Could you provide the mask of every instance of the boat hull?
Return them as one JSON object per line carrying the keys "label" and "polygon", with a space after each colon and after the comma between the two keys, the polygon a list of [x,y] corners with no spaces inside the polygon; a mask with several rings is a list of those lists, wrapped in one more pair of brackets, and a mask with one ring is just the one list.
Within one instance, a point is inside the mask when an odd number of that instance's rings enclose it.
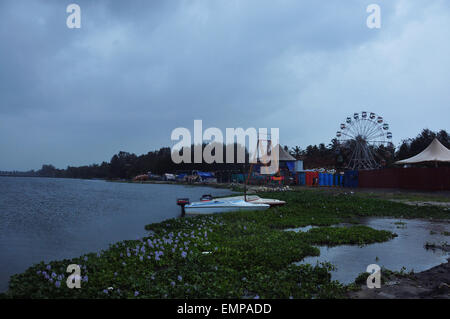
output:
{"label": "boat hull", "polygon": [[[286,202],[284,201],[273,199],[260,198],[259,196],[253,195],[247,195],[247,202],[255,204],[266,204],[272,206],[270,207],[286,205],[285,204]],[[244,196],[233,196],[235,197],[231,197],[219,198],[219,200],[231,201],[234,200],[244,200]]]}
{"label": "boat hull", "polygon": [[185,206],[185,214],[209,214],[230,212],[237,211],[246,211],[265,210],[271,207],[270,205],[264,204],[255,204],[246,202],[242,200],[228,201],[221,201],[213,200],[211,201],[195,202]]}

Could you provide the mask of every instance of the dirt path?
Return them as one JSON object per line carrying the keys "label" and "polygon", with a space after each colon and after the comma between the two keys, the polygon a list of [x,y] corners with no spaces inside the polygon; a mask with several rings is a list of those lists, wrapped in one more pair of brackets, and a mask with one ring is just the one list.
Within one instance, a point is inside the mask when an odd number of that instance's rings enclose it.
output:
{"label": "dirt path", "polygon": [[361,290],[356,292],[350,292],[347,297],[354,299],[440,299],[450,299],[450,259],[448,259],[447,263],[442,264],[423,272],[417,273],[411,276],[403,277],[397,276],[391,277],[389,281],[381,286],[379,289],[370,289],[363,285]]}

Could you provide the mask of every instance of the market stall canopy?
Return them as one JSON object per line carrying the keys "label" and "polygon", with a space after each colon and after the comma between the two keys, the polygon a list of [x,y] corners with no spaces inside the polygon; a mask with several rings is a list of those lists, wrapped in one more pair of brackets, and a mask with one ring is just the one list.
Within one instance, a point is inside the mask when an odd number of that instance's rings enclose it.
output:
{"label": "market stall canopy", "polygon": [[433,161],[434,162],[450,162],[450,150],[443,146],[436,137],[429,146],[424,150],[420,153],[410,158],[402,160],[395,162],[395,164],[409,164],[425,162]]}

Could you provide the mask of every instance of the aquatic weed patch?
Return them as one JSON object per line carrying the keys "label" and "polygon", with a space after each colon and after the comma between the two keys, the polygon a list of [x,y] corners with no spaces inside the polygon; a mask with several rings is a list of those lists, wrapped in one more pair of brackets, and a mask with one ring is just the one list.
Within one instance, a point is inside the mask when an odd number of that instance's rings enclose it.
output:
{"label": "aquatic weed patch", "polygon": [[340,192],[338,193],[316,190],[303,190],[297,191],[259,194],[261,196],[285,200],[288,204],[278,209],[282,212],[284,211],[299,216],[314,214],[315,219],[315,223],[327,222],[328,219],[337,219],[344,220],[349,218],[374,216],[381,217],[423,218],[428,219],[450,219],[450,211],[444,207],[432,206],[413,206],[398,202],[393,202],[388,200],[367,196],[367,194],[347,193]]}
{"label": "aquatic weed patch", "polygon": [[[298,235],[273,230],[250,223],[228,224],[221,222],[221,218],[198,217],[184,220],[173,219],[164,223],[166,229],[154,224],[154,233],[140,240],[119,242],[98,254],[91,254],[69,260],[57,261],[48,264],[40,263],[29,268],[26,272],[12,277],[6,297],[23,298],[225,298],[249,298],[261,296],[269,298],[281,298],[311,296],[315,291],[307,291],[305,287],[330,287],[329,291],[343,291],[338,283],[330,282],[327,268],[289,265],[300,256],[319,253],[317,249],[301,242]],[[82,289],[68,289],[65,284],[66,275],[65,270],[68,265],[74,263],[80,265],[82,272]],[[272,282],[267,282],[267,276],[276,281],[276,289],[271,289]],[[306,271],[317,275],[305,277],[296,276]],[[255,232],[261,232],[265,229],[263,241]],[[301,279],[305,283],[312,281],[306,286],[297,285]],[[219,227],[223,232],[216,231]],[[185,230],[188,225],[190,231]],[[244,280],[245,276],[251,280]]]}
{"label": "aquatic weed patch", "polygon": [[[394,216],[407,218],[418,217],[425,215],[437,218],[450,218],[450,213],[433,207],[414,207],[377,199],[370,200],[352,195],[307,191],[262,194],[262,196],[286,200],[288,205],[264,211],[227,213],[219,215],[177,218],[145,226],[151,234],[139,240],[122,241],[97,254],[89,254],[76,258],[34,265],[21,274],[12,276],[8,292],[3,296],[10,298],[256,298],[336,298],[344,296],[345,288],[341,284],[330,279],[330,265],[296,265],[292,263],[320,253],[317,245],[340,245],[349,244],[362,245],[389,240],[395,235],[387,231],[377,230],[364,226],[338,227],[328,227],[334,224],[351,221],[363,216]],[[81,266],[81,289],[70,289],[64,284],[67,277],[66,268],[69,264],[76,264]],[[304,232],[285,232],[285,228],[303,227],[308,225],[323,226]]]}
{"label": "aquatic weed patch", "polygon": [[264,270],[249,272],[242,279],[245,283],[245,293],[250,296],[256,294],[262,298],[309,298],[343,298],[344,286],[336,281],[331,281],[331,277],[330,272],[335,268],[326,262],[321,264],[313,266],[311,265],[290,265],[285,269],[274,272]]}
{"label": "aquatic weed patch", "polygon": [[[74,259],[35,265],[22,274],[12,277],[8,296],[22,298],[251,298],[255,297],[276,298],[306,298],[341,297],[344,292],[343,286],[330,280],[328,266],[293,265],[292,263],[306,256],[318,255],[320,251],[305,240],[305,234],[278,230],[253,222],[244,223],[240,220],[226,221],[221,217],[198,217],[185,219],[173,219],[150,227],[155,233],[140,240],[121,242],[98,254],[90,254]],[[65,285],[65,268],[72,263],[80,264],[82,271],[82,289],[68,289]],[[322,235],[320,242],[325,240],[326,235]]]}
{"label": "aquatic weed patch", "polygon": [[328,227],[314,228],[308,231],[305,235],[305,240],[312,244],[332,246],[343,245],[347,244],[354,245],[365,245],[378,242],[383,242],[391,239],[397,236],[397,235],[388,231],[380,230],[376,230],[366,226],[353,226],[351,227]]}

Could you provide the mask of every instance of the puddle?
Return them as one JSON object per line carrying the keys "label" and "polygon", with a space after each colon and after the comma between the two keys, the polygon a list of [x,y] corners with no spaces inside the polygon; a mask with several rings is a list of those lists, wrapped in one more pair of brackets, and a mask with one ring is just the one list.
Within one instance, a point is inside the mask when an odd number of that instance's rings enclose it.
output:
{"label": "puddle", "polygon": [[413,270],[416,272],[424,271],[447,261],[450,256],[450,254],[439,249],[432,250],[423,248],[426,243],[437,243],[450,242],[450,237],[440,234],[445,231],[450,232],[450,223],[447,221],[439,222],[416,219],[412,220],[383,218],[365,218],[360,220],[361,225],[365,225],[378,230],[387,230],[398,234],[398,237],[386,242],[371,244],[363,247],[347,245],[333,247],[319,246],[320,252],[320,256],[306,258],[295,264],[316,264],[316,262],[329,262],[336,266],[337,270],[332,272],[332,279],[340,282],[346,284],[352,283],[359,273],[364,272],[369,264],[375,264],[396,271],[400,271],[402,267],[406,267],[407,271]]}
{"label": "puddle", "polygon": [[302,232],[306,232],[313,228],[317,228],[319,226],[313,226],[309,225],[304,227],[291,228],[285,229],[285,231]]}
{"label": "puddle", "polygon": [[[319,228],[319,226],[315,226],[309,225],[307,226],[294,228],[290,228],[284,229],[284,231],[288,231],[299,232],[307,232],[311,229],[315,228]],[[342,223],[338,224],[331,225],[328,227],[349,227],[357,225],[359,225],[360,224],[345,223]]]}

